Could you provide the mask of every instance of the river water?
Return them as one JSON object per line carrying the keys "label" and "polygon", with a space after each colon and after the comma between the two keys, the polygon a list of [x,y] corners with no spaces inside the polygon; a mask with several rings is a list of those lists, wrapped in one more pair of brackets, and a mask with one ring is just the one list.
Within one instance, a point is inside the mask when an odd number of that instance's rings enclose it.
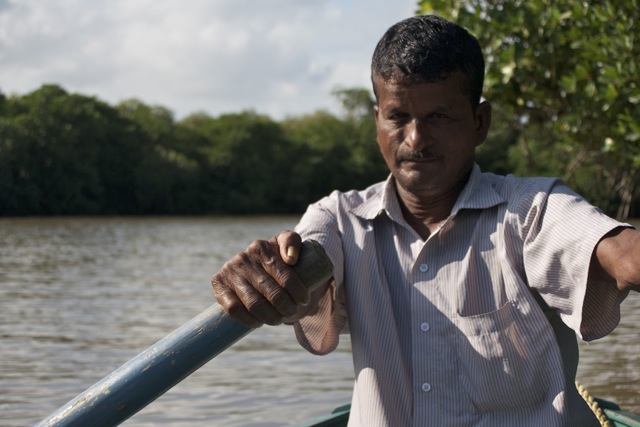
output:
{"label": "river water", "polygon": [[[31,426],[213,303],[208,279],[231,256],[246,247],[254,238],[269,238],[281,230],[293,227],[298,217],[216,218],[48,218],[0,219],[0,426]],[[348,337],[344,337],[338,350],[327,356],[312,356],[299,347],[289,326],[259,328],[123,424],[127,426],[294,426],[323,414],[350,400],[353,377]],[[579,379],[593,394],[616,402],[630,412],[640,413],[640,347],[636,325],[640,324],[640,296],[634,294],[622,304],[622,322],[613,334],[592,344],[581,344]]]}

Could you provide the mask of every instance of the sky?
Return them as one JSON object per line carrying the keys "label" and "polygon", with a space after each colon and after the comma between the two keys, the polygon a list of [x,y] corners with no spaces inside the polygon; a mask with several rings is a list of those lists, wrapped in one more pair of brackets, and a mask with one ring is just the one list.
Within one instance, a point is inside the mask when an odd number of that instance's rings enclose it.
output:
{"label": "sky", "polygon": [[376,44],[388,27],[414,14],[417,8],[417,0],[56,0],[0,0],[0,92],[6,95],[24,95],[46,84],[57,84],[69,92],[95,97],[112,105],[134,97],[149,105],[157,105],[170,109],[177,120],[195,112],[204,112],[213,116],[250,110],[267,115],[276,120],[311,113],[320,109],[340,114],[339,104],[331,92],[337,88],[370,87],[369,71],[371,55]]}

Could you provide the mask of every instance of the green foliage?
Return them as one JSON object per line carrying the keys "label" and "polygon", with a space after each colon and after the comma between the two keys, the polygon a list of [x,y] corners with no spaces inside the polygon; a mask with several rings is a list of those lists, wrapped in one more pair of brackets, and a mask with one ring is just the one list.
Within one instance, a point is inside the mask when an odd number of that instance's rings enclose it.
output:
{"label": "green foliage", "polygon": [[365,89],[352,89],[336,92],[346,107],[345,118],[339,118],[324,112],[278,122],[250,111],[213,117],[197,112],[176,123],[171,111],[161,106],[150,106],[132,98],[112,107],[94,98],[68,93],[57,85],[45,85],[28,95],[7,98],[0,93],[0,215],[159,214],[241,214],[302,212],[308,204],[334,189],[370,183],[385,176],[386,172],[377,150],[370,97]]}
{"label": "green foliage", "polygon": [[181,214],[206,212],[206,208],[201,199],[199,180],[202,166],[199,162],[199,154],[198,147],[205,145],[204,141],[188,129],[177,126],[174,120],[172,111],[160,106],[148,106],[135,98],[120,103],[116,107],[121,116],[129,120],[136,126],[139,140],[150,147],[151,152],[140,161],[136,168],[136,195],[142,213],[176,213]]}
{"label": "green foliage", "polygon": [[363,88],[339,88],[333,92],[342,104],[343,108],[346,112],[346,119],[347,131],[343,141],[346,141],[349,154],[349,162],[353,172],[350,180],[352,188],[360,188],[382,179],[389,173],[386,165],[379,151],[379,147],[375,142],[377,137],[373,109],[375,102],[370,91]]}
{"label": "green foliage", "polygon": [[373,113],[374,101],[369,90],[362,88],[337,88],[333,93],[341,103],[345,114],[344,120],[323,111],[319,111],[313,114],[286,120],[283,124],[286,134],[295,146],[303,150],[306,161],[295,166],[294,176],[301,177],[307,191],[312,195],[311,199],[315,200],[334,189],[345,190],[365,187],[386,177],[388,170],[380,154],[376,139],[376,128]]}
{"label": "green foliage", "polygon": [[508,150],[513,171],[523,175],[539,174],[560,176],[586,197],[612,214],[624,217],[629,216],[631,203],[640,193],[640,89],[639,85],[640,31],[640,5],[637,0],[592,2],[565,0],[515,0],[427,0],[419,2],[420,12],[439,14],[464,26],[478,38],[485,52],[488,67],[484,94],[505,121],[498,130],[500,134],[514,132],[515,144]]}
{"label": "green foliage", "polygon": [[286,211],[283,194],[287,178],[287,172],[283,167],[288,155],[287,142],[279,125],[267,117],[251,112],[223,115],[218,118],[212,118],[201,115],[187,118],[184,123],[190,125],[192,129],[210,142],[203,152],[207,160],[207,164],[215,196],[214,212],[225,213],[243,213],[282,212]]}
{"label": "green foliage", "polygon": [[[59,86],[47,85],[21,98],[13,97],[8,100],[5,113],[0,122],[1,162],[5,164],[1,205],[7,214],[68,214],[78,212],[94,213],[103,212],[119,212],[136,207],[131,188],[132,174],[131,162],[142,153],[126,124],[119,119],[112,108],[92,98],[68,94]],[[126,157],[120,156],[124,152],[128,153]]]}

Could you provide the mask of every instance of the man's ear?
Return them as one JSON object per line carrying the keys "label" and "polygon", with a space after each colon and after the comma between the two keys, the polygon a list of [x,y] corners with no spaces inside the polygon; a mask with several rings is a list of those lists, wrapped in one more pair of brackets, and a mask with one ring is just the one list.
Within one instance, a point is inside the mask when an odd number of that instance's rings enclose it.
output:
{"label": "man's ear", "polygon": [[487,101],[483,101],[477,106],[475,114],[476,132],[476,146],[481,145],[486,139],[491,125],[492,111],[491,104]]}
{"label": "man's ear", "polygon": [[373,110],[374,116],[376,123],[378,122],[379,110],[379,108],[377,104],[373,106]]}

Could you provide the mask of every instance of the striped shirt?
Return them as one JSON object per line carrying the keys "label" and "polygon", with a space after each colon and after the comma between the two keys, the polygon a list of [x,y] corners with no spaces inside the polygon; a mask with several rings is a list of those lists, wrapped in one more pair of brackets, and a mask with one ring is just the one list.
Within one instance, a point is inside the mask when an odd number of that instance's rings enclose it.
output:
{"label": "striped shirt", "polygon": [[[504,177],[481,172],[476,164],[448,219],[425,241],[404,221],[392,177],[363,191],[335,192],[309,207],[296,229],[304,239],[316,239],[325,249],[335,268],[331,289],[319,300],[317,311],[295,324],[296,336],[303,347],[315,354],[326,354],[336,348],[341,331],[351,333],[355,380],[349,426],[589,426],[596,421],[574,386],[577,357],[576,334],[587,341],[607,335],[619,322],[619,304],[624,298],[612,283],[588,281],[589,263],[596,244],[608,231],[622,225],[601,213],[556,179]],[[535,292],[550,308],[551,324],[537,301]],[[551,322],[558,326],[559,347]]]}

